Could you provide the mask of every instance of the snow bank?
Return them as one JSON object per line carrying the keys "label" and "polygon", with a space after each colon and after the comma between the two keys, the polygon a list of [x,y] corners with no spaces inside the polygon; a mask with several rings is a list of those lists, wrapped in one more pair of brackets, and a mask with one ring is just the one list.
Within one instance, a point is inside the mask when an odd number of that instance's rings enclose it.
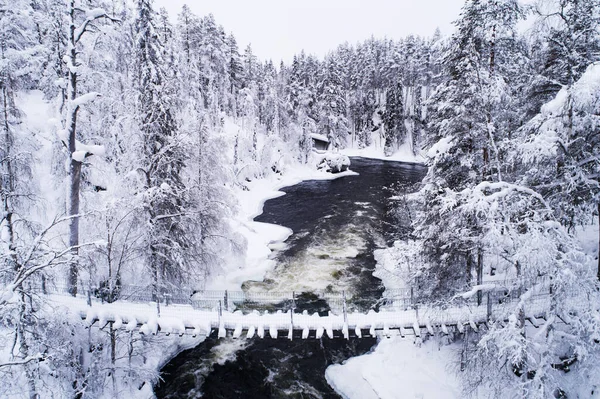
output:
{"label": "snow bank", "polygon": [[458,348],[454,345],[442,345],[435,340],[429,340],[420,346],[415,344],[412,339],[396,336],[381,341],[373,352],[369,354],[349,359],[345,363],[333,365],[327,368],[325,376],[329,384],[345,399],[380,399],[414,398],[427,399],[431,398],[440,399],[448,399],[461,398],[459,380],[451,371],[454,360],[454,353]]}
{"label": "snow bank", "polygon": [[350,157],[352,156],[382,160],[423,164],[425,161],[424,157],[419,154],[415,155],[412,151],[408,143],[405,143],[393,154],[389,157],[385,156],[383,148],[374,144],[363,149],[351,148],[340,150],[341,153]]}

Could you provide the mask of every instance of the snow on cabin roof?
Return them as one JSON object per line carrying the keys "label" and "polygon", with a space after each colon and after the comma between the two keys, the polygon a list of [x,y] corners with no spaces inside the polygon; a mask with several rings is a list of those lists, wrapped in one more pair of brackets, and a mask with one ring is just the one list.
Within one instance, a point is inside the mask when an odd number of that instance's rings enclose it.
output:
{"label": "snow on cabin roof", "polygon": [[329,139],[324,135],[313,133],[310,134],[311,138],[322,141],[327,142],[329,142]]}

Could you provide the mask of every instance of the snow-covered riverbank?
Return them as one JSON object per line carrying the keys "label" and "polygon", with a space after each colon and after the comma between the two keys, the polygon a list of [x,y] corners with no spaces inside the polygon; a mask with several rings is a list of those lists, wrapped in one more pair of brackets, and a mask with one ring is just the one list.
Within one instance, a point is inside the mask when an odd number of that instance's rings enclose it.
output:
{"label": "snow-covered riverbank", "polygon": [[[292,233],[290,229],[283,226],[252,221],[255,217],[261,214],[265,202],[270,199],[285,195],[281,188],[291,186],[307,180],[332,180],[358,174],[350,170],[333,174],[317,169],[313,163],[304,164],[299,163],[286,167],[282,174],[272,174],[260,179],[245,183],[245,188],[236,188],[235,193],[240,209],[235,222],[235,230],[242,234],[247,241],[247,250],[245,258],[231,264],[208,281],[206,288],[218,290],[226,289],[233,290],[239,290],[243,281],[254,280],[262,280],[266,272],[275,266],[274,261],[268,258],[272,252],[279,244],[285,241]],[[395,154],[389,157],[384,156],[383,149],[373,146],[362,149],[344,149],[339,152],[344,155],[389,161],[422,164],[425,159],[419,155],[414,155],[407,145],[402,145]]]}
{"label": "snow-covered riverbank", "polygon": [[349,359],[343,364],[331,365],[326,371],[326,378],[330,385],[345,399],[395,399],[399,398],[440,399],[457,399],[462,397],[460,393],[460,385],[456,376],[449,371],[456,351],[460,349],[455,345],[446,345],[437,338],[431,339],[421,344],[416,345],[413,337],[402,338],[398,335],[390,338],[383,338],[371,353]]}
{"label": "snow-covered riverbank", "polygon": [[360,157],[388,161],[392,161],[409,163],[424,164],[425,162],[425,158],[419,154],[415,155],[409,144],[405,143],[398,148],[398,150],[389,156],[385,156],[383,148],[375,144],[365,148],[360,149],[356,148],[349,148],[341,150],[341,153],[350,157]]}
{"label": "snow-covered riverbank", "polygon": [[348,176],[357,175],[357,173],[350,170],[334,174],[319,170],[311,164],[298,164],[286,169],[282,175],[276,174],[246,183],[246,189],[237,188],[235,192],[240,207],[235,228],[247,239],[247,248],[246,257],[237,264],[231,264],[229,268],[216,275],[207,284],[207,289],[220,289],[239,290],[243,282],[249,280],[262,280],[265,273],[275,266],[275,262],[269,258],[273,248],[287,239],[293,233],[290,229],[283,226],[252,221],[255,217],[261,214],[265,202],[270,199],[285,195],[281,188],[291,186],[307,180],[332,180]]}

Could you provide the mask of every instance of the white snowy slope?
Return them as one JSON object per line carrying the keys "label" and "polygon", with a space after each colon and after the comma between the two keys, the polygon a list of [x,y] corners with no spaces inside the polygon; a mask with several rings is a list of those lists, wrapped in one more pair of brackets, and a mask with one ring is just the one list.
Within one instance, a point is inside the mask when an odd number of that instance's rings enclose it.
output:
{"label": "white snowy slope", "polygon": [[411,149],[410,145],[406,143],[400,146],[396,152],[389,156],[385,156],[383,148],[376,141],[370,146],[362,149],[354,148],[349,148],[341,150],[340,152],[348,156],[352,156],[392,161],[423,164],[425,162],[425,158],[419,154],[415,155]]}
{"label": "white snowy slope", "polygon": [[[413,151],[412,140],[412,135],[405,140],[394,153],[387,157],[384,152],[384,143],[379,130],[377,130],[371,133],[370,145],[364,148],[359,148],[356,142],[351,143],[347,148],[340,150],[340,153],[349,156],[353,156],[390,161],[425,164],[425,157],[418,151]],[[376,126],[382,122],[379,119],[374,117],[374,122]]]}
{"label": "white snowy slope", "polygon": [[329,384],[345,399],[431,399],[452,399],[461,398],[459,381],[452,371],[457,345],[443,345],[435,339],[431,339],[419,346],[414,343],[412,338],[403,338],[396,336],[388,339],[383,338],[372,353],[350,359],[343,363],[330,366],[326,371],[326,378]]}

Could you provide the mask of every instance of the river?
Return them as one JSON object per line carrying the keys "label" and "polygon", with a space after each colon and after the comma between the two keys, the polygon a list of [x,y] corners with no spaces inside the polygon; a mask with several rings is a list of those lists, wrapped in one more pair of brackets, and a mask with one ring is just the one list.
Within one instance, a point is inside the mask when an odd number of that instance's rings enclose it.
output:
{"label": "river", "polygon": [[[286,292],[308,292],[316,290],[346,291],[357,300],[349,306],[365,311],[375,306],[384,289],[380,280],[372,275],[376,265],[372,251],[390,244],[408,233],[408,221],[396,212],[393,199],[400,185],[410,186],[420,181],[426,172],[425,168],[418,165],[359,158],[351,158],[351,169],[360,174],[329,181],[307,181],[282,189],[286,195],[267,201],[261,215],[254,220],[289,227],[295,232],[272,254],[278,265],[266,275],[263,281],[246,281],[243,290]],[[376,338],[303,340],[269,339],[236,340],[229,338],[220,340],[210,337],[197,347],[183,352],[170,361],[161,371],[164,380],[155,389],[158,398],[340,398],[325,381],[325,369],[330,365],[368,352],[376,343]],[[303,304],[310,312],[327,310],[327,304],[316,302]]]}

